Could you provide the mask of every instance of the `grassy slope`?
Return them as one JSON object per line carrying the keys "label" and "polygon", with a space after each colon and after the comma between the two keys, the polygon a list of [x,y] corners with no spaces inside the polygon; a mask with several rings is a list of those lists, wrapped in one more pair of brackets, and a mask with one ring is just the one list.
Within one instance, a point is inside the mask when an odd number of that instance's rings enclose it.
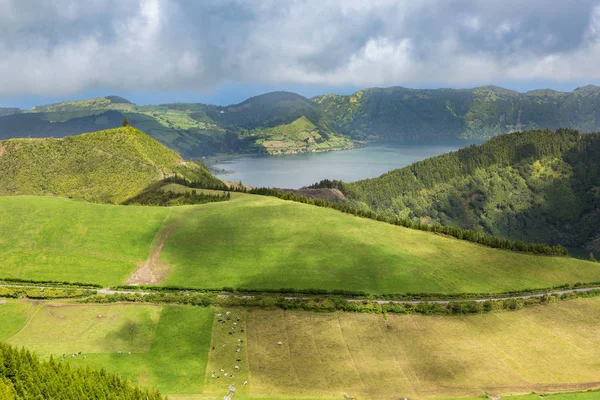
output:
{"label": "grassy slope", "polygon": [[[67,361],[76,365],[100,367],[132,379],[136,383],[149,388],[156,387],[164,393],[202,393],[205,371],[209,348],[213,310],[208,309],[174,306],[128,305],[69,305],[56,303],[43,306],[17,334],[10,338],[9,343],[34,350],[43,356],[69,354]],[[1,313],[0,320],[3,324],[12,322]],[[82,350],[82,355],[72,359],[69,355]]]}
{"label": "grassy slope", "polygon": [[165,208],[153,207],[133,207],[93,204],[60,198],[19,196],[20,197],[0,197],[0,252],[2,259],[0,266],[0,276],[52,280],[62,280],[111,284],[120,283],[147,257],[153,237],[170,210]]}
{"label": "grassy slope", "polygon": [[167,208],[102,205],[48,197],[0,197],[0,249],[4,257],[0,269],[0,276],[120,284],[148,255],[152,241],[159,229],[169,229],[170,223],[180,226],[167,240],[160,259],[172,265],[173,273],[163,284],[215,288],[226,286],[258,288],[308,288],[365,290],[373,293],[396,292],[488,292],[548,286],[567,283],[600,281],[599,264],[567,258],[540,257],[493,249],[435,235],[350,216],[331,210],[262,196],[240,195],[228,202]]}
{"label": "grassy slope", "polygon": [[162,260],[175,266],[172,274],[164,284],[218,288],[225,286],[259,288],[279,288],[283,287],[366,290],[374,293],[393,292],[478,292],[503,291],[527,287],[545,287],[568,282],[600,280],[600,269],[597,264],[566,258],[551,258],[526,255],[483,247],[465,242],[349,216],[335,211],[273,198],[247,195],[230,202],[172,209],[171,221],[182,220],[183,224],[167,241],[162,253]]}
{"label": "grassy slope", "polygon": [[177,173],[195,180],[203,178],[215,180],[205,168],[195,163],[184,163],[179,155],[137,129],[131,128],[119,128],[60,139],[45,139],[35,140],[21,139],[0,141],[0,195],[23,194],[45,195],[49,194],[80,198],[92,201],[120,203],[140,193],[143,189],[167,176]]}

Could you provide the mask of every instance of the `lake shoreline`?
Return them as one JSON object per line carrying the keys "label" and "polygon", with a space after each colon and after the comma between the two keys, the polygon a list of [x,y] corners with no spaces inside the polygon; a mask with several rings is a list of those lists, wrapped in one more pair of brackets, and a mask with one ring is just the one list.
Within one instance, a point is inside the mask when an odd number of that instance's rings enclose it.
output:
{"label": "lake shoreline", "polygon": [[369,142],[364,146],[348,150],[279,155],[275,156],[262,154],[236,155],[222,155],[203,160],[216,177],[225,180],[239,182],[255,187],[275,187],[296,189],[313,184],[323,179],[337,179],[347,182],[376,177],[392,170],[406,166],[423,159],[457,150],[483,141],[463,140],[456,140],[443,143],[430,144],[401,142]]}

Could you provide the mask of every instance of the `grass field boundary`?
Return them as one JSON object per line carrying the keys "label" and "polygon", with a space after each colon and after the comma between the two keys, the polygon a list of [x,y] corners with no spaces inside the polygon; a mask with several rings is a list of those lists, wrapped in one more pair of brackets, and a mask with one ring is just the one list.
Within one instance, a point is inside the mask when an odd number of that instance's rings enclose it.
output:
{"label": "grass field boundary", "polygon": [[382,302],[392,301],[409,302],[444,302],[468,300],[476,301],[495,300],[504,300],[512,298],[524,298],[531,296],[557,293],[561,294],[571,291],[584,291],[600,289],[600,282],[589,282],[585,283],[581,283],[556,285],[552,287],[493,293],[457,293],[453,294],[437,293],[408,293],[386,294],[373,294],[361,291],[341,290],[310,289],[298,290],[289,288],[273,289],[257,289],[224,287],[220,289],[200,288],[193,288],[174,286],[130,285],[123,285],[113,286],[108,289],[115,293],[129,293],[133,292],[154,293],[164,292],[169,293],[185,292],[194,293],[208,293],[241,296],[284,296],[290,298],[304,296],[333,296],[356,300],[372,300]]}

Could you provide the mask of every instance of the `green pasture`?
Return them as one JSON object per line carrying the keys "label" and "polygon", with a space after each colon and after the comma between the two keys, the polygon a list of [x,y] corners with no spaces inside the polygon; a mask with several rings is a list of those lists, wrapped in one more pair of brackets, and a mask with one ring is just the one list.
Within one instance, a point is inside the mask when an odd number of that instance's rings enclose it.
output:
{"label": "green pasture", "polygon": [[[432,292],[456,293],[465,292],[499,292],[529,288],[541,288],[568,283],[600,281],[600,264],[569,258],[536,256],[494,249],[467,242],[348,215],[329,209],[268,197],[234,193],[231,201],[169,208],[103,205],[52,197],[0,197],[0,253],[4,256],[0,265],[0,276],[42,280],[76,281],[112,285],[122,284],[136,268],[143,264],[158,243],[154,238],[168,236],[157,257],[172,272],[162,284],[206,288],[238,287],[253,288],[335,289],[358,290],[375,293]],[[166,229],[174,231],[170,236],[160,234]],[[186,190],[170,184],[167,189]]]}
{"label": "green pasture", "polygon": [[[8,340],[9,344],[26,347],[43,356],[53,356],[60,359],[64,353],[68,355],[65,361],[80,366],[101,367],[129,378],[134,382],[146,387],[155,387],[164,393],[202,393],[211,334],[213,310],[206,308],[125,304],[109,305],[93,305],[50,303],[40,307],[24,326]],[[5,314],[0,306],[0,321],[2,325],[13,320]],[[80,351],[81,355],[71,357]]]}
{"label": "green pasture", "polygon": [[131,207],[97,204],[52,197],[15,196],[11,197],[0,197],[0,253],[2,257],[0,264],[0,276],[5,277],[42,280],[74,281],[107,285],[122,283],[133,272],[138,264],[144,262],[150,250],[151,243],[170,209],[155,207]]}
{"label": "green pasture", "polygon": [[[54,302],[11,301],[0,305],[0,336],[10,344],[34,350],[43,357],[68,355],[65,362],[80,366],[101,367],[124,376],[145,387],[155,387],[177,400],[211,400],[223,398],[232,382],[238,388],[236,398],[250,400],[341,399],[344,392],[359,399],[395,399],[402,395],[414,400],[460,399],[481,399],[485,392],[513,400],[534,400],[534,395],[511,397],[522,393],[579,392],[548,396],[549,400],[589,400],[597,398],[598,392],[584,392],[598,383],[600,348],[599,336],[600,298],[582,299],[518,311],[458,317],[407,315],[382,315],[342,313],[317,313],[268,309],[217,309],[186,306],[169,306],[130,304],[97,305]],[[225,315],[231,312],[229,320],[222,324],[217,314]]]}
{"label": "green pasture", "polygon": [[545,287],[567,283],[600,281],[600,269],[597,264],[568,258],[534,256],[494,249],[425,232],[417,231],[347,215],[333,210],[268,197],[245,195],[228,202],[173,208],[170,221],[181,221],[180,226],[166,242],[161,255],[162,261],[173,266],[173,273],[163,284],[206,288],[235,287],[254,288],[335,289],[360,290],[374,293],[429,292],[492,292]]}

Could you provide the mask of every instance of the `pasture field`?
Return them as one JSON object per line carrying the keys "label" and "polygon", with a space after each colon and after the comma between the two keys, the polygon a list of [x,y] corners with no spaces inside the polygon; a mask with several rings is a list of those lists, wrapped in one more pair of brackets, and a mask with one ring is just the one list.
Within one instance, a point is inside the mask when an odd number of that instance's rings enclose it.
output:
{"label": "pasture field", "polygon": [[[33,349],[43,356],[69,354],[65,362],[81,366],[101,367],[129,378],[145,387],[156,387],[176,400],[212,400],[224,397],[228,385],[236,383],[236,398],[250,400],[341,399],[344,392],[361,399],[394,399],[405,396],[413,400],[454,399],[479,400],[485,392],[516,400],[532,400],[536,397],[518,394],[584,390],[599,387],[600,365],[600,297],[568,301],[533,309],[460,317],[441,317],[410,315],[381,315],[338,313],[321,313],[243,308],[217,309],[186,306],[168,306],[129,304],[94,305],[57,302],[10,301],[0,306],[0,326],[12,324],[11,333],[2,333],[9,344]],[[552,395],[548,400],[589,400],[598,398],[598,391]],[[231,319],[222,324],[216,314],[224,314],[231,311]],[[82,355],[72,358],[71,354],[82,350]]]}
{"label": "pasture field", "polygon": [[568,283],[600,281],[600,269],[596,263],[569,258],[536,256],[494,249],[425,232],[408,229],[348,215],[332,210],[270,197],[234,193],[231,201],[190,206],[168,207],[147,207],[104,205],[51,197],[0,197],[0,253],[4,256],[0,268],[0,276],[39,280],[61,280],[112,285],[121,284],[148,259],[167,271],[163,285],[206,288],[239,287],[252,288],[337,289],[358,290],[376,293],[431,292],[451,293],[470,292],[499,292],[529,288],[541,288]]}
{"label": "pasture field", "polygon": [[[484,392],[506,396],[521,393],[584,390],[600,386],[600,334],[600,298],[576,300],[536,309],[461,317],[438,317],[388,315],[386,322],[380,315],[334,313],[328,314],[263,310],[250,310],[247,315],[248,359],[250,363],[250,393],[252,397],[291,397],[340,398],[343,391],[360,399],[394,399],[405,396],[411,399],[435,399],[465,396],[483,396]],[[573,400],[598,398],[598,393],[555,396],[552,400]]]}
{"label": "pasture field", "polygon": [[336,289],[359,290],[376,293],[425,292],[498,292],[518,289],[547,287],[565,283],[600,281],[600,269],[597,264],[568,258],[535,256],[493,249],[467,242],[351,216],[333,210],[262,196],[243,195],[234,200],[191,207],[173,208],[170,221],[184,221],[166,242],[161,255],[162,261],[173,266],[172,274],[164,281],[164,285],[190,286],[206,288],[236,287],[253,288]]}
{"label": "pasture field", "polygon": [[53,197],[11,196],[0,198],[0,252],[2,259],[0,266],[0,276],[5,277],[41,280],[74,281],[107,285],[123,282],[135,269],[137,264],[145,260],[150,250],[150,245],[160,226],[168,214],[169,209],[157,207],[130,207],[90,203]]}
{"label": "pasture field", "polygon": [[[81,366],[102,367],[111,372],[118,373],[145,387],[156,387],[164,393],[202,393],[211,334],[213,310],[197,307],[142,305],[130,304],[98,305],[54,303],[46,303],[35,312],[21,329],[7,340],[9,344],[26,347],[43,356],[61,357],[63,353],[67,354],[66,362]],[[2,312],[0,306],[0,326],[12,320]],[[24,306],[31,303],[12,302],[7,304]],[[82,355],[72,358],[72,354],[80,351]]]}

